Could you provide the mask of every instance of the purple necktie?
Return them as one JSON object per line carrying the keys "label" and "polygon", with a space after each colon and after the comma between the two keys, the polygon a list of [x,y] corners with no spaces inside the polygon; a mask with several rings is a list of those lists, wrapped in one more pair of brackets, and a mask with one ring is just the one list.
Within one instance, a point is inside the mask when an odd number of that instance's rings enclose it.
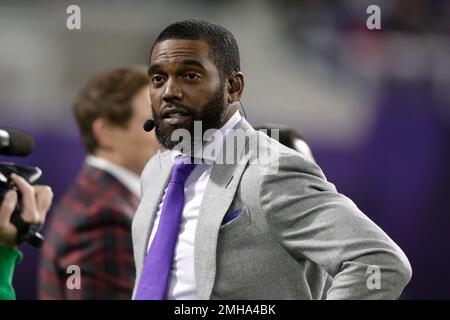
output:
{"label": "purple necktie", "polygon": [[196,165],[192,163],[185,164],[186,159],[177,158],[173,167],[170,180],[163,205],[158,228],[146,257],[143,269],[135,297],[136,300],[164,300],[166,297],[167,288],[173,262],[175,246],[177,242],[181,218],[184,205],[184,185],[186,180]]}

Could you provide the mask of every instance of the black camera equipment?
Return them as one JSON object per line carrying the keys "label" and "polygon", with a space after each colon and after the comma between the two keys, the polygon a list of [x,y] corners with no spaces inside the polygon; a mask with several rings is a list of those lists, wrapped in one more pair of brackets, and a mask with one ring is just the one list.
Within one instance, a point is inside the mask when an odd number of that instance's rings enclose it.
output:
{"label": "black camera equipment", "polygon": [[[42,245],[44,238],[39,232],[42,224],[29,224],[22,219],[21,214],[23,206],[21,194],[14,182],[10,179],[10,175],[14,173],[25,179],[28,183],[33,184],[42,176],[42,171],[37,167],[17,165],[13,163],[0,162],[0,204],[3,199],[7,191],[12,189],[17,191],[18,197],[18,201],[11,218],[11,223],[18,229],[16,243],[19,244],[26,241],[31,245],[38,248]],[[0,129],[0,154],[11,156],[27,156],[32,153],[34,146],[32,138],[23,132],[13,129]]]}

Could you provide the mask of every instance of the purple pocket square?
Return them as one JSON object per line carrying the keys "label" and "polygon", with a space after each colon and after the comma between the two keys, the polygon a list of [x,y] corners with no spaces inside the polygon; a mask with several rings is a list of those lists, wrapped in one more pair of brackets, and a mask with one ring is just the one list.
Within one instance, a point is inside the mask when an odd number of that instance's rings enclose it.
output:
{"label": "purple pocket square", "polygon": [[223,225],[231,221],[240,215],[240,214],[242,210],[243,209],[239,209],[226,215],[225,216],[222,222],[222,226]]}

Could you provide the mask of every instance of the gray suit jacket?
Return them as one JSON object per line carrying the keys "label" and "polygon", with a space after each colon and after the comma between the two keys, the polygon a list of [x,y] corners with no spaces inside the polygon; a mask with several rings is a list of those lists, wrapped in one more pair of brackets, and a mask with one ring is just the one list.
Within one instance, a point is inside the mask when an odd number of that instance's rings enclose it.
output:
{"label": "gray suit jacket", "polygon": [[[195,276],[198,294],[201,299],[321,299],[327,274],[334,278],[327,295],[327,299],[397,299],[411,278],[411,268],[407,258],[402,251],[383,231],[361,212],[351,200],[336,191],[334,185],[327,181],[319,167],[313,163],[306,160],[298,153],[285,147],[262,133],[255,131],[243,118],[236,127],[246,131],[249,138],[258,138],[258,143],[278,152],[277,174],[273,174],[273,164],[253,162],[254,150],[248,143],[235,146],[238,164],[214,164],[199,213],[194,247],[195,257]],[[133,221],[132,234],[137,276],[135,290],[139,281],[156,212],[168,182],[172,165],[170,151],[157,154],[149,161],[142,175],[142,199]],[[240,215],[228,223],[222,224],[224,216],[242,208]]]}

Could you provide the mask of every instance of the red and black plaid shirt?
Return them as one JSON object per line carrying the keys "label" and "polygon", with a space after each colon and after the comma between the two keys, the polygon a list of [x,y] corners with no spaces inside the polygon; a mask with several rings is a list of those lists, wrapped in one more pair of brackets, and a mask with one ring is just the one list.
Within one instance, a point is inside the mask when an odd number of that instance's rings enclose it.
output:
{"label": "red and black plaid shirt", "polygon": [[[130,299],[134,285],[135,269],[133,255],[131,232],[131,223],[139,202],[138,198],[113,176],[102,170],[85,165],[75,182],[54,212],[46,236],[46,240],[41,252],[41,259],[39,268],[38,295],[40,299]],[[81,289],[73,288],[73,271],[67,268],[72,265],[78,266],[81,272],[80,283]]]}

